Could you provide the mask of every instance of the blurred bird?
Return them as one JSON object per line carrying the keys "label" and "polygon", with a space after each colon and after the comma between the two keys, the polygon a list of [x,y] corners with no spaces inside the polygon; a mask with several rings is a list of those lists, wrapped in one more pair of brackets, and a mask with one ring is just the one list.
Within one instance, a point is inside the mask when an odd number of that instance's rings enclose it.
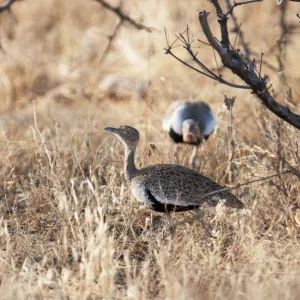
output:
{"label": "blurred bird", "polygon": [[[207,140],[210,135],[214,130],[216,122],[215,118],[209,106],[205,103],[201,101],[177,100],[172,103],[168,108],[162,122],[162,126],[164,131],[168,132],[170,136],[175,143],[184,143],[199,146],[203,140],[203,139]],[[197,152],[197,147],[195,147],[191,159],[191,164],[193,168]],[[176,161],[177,159],[177,148],[175,151]]]}
{"label": "blurred bird", "polygon": [[170,104],[168,108],[163,120],[162,124],[164,131],[168,132],[170,136],[175,143],[186,143],[195,145],[199,145],[203,140],[203,139],[207,139],[214,130],[216,122],[215,118],[210,108],[205,102],[199,101],[178,100]]}
{"label": "blurred bird", "polygon": [[[139,133],[135,128],[128,126],[121,126],[117,128],[108,127],[104,130],[114,133],[123,144],[125,148],[125,155],[124,166],[125,178],[129,184],[132,193],[138,201],[155,211],[166,213],[168,218],[170,231],[172,241],[175,234],[175,229],[177,225],[199,219],[206,230],[207,230],[199,214],[201,205],[206,202],[214,206],[221,202],[226,206],[236,208],[243,208],[243,203],[227,190],[214,193],[214,195],[206,196],[206,194],[223,189],[221,186],[209,178],[202,175],[191,169],[179,165],[169,164],[162,164],[152,165],[138,170],[135,165],[134,158],[137,145],[139,141]],[[175,224],[172,221],[170,214],[176,212],[188,211],[189,210],[195,210],[196,214],[193,218],[189,218]]]}

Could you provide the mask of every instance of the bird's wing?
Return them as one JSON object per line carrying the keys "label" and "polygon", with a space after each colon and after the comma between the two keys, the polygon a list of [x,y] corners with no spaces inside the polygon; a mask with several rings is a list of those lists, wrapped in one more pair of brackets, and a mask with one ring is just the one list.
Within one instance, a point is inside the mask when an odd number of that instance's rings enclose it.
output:
{"label": "bird's wing", "polygon": [[156,165],[156,166],[146,168],[152,173],[148,178],[146,184],[147,188],[157,201],[165,205],[172,205],[185,207],[192,206],[199,206],[206,202],[211,202],[208,200],[216,200],[214,204],[218,203],[217,198],[222,199],[226,199],[225,205],[232,207],[241,207],[242,203],[233,195],[229,191],[221,192],[215,196],[218,197],[209,197],[203,198],[204,195],[211,192],[223,189],[224,188],[211,179],[198,173],[193,170],[176,165]]}
{"label": "bird's wing", "polygon": [[193,108],[193,113],[195,114],[195,118],[198,120],[199,126],[201,131],[204,136],[208,136],[214,131],[216,123],[216,120],[209,106],[209,105],[204,102],[200,101],[198,101],[194,103]]}
{"label": "bird's wing", "polygon": [[206,194],[205,188],[203,188],[201,179],[198,173],[192,170],[175,165],[156,165],[154,166],[150,166],[144,169],[151,176],[147,176],[145,183],[146,189],[150,191],[151,195],[160,203],[165,205],[186,206],[190,206],[192,205],[197,206],[201,205],[203,201],[199,201],[201,194]]}
{"label": "bird's wing", "polygon": [[172,102],[167,109],[167,110],[163,118],[162,124],[163,130],[168,132],[170,130],[172,123],[172,119],[174,111],[180,107],[181,106],[188,102],[187,100],[179,100]]}
{"label": "bird's wing", "polygon": [[204,136],[208,136],[214,132],[216,124],[216,120],[214,116],[210,110],[202,119],[199,119],[203,122],[203,126],[202,133]]}

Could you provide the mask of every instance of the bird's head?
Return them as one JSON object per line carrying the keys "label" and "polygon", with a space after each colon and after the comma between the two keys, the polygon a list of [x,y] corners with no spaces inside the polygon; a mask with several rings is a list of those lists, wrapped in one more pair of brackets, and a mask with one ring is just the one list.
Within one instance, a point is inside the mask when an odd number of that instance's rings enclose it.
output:
{"label": "bird's head", "polygon": [[203,138],[202,134],[201,134],[199,126],[197,122],[198,121],[196,121],[192,119],[187,119],[183,121],[182,126],[183,142],[191,144],[200,144]]}
{"label": "bird's head", "polygon": [[122,143],[130,148],[135,148],[138,143],[139,139],[139,132],[134,128],[130,126],[124,125],[122,125],[118,128],[108,127],[104,128],[104,130],[109,131],[115,134]]}

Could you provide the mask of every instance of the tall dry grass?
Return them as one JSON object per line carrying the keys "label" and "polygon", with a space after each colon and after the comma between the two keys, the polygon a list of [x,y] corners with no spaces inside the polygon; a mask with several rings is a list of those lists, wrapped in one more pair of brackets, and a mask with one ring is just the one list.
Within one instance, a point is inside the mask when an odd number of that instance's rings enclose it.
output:
{"label": "tall dry grass", "polygon": [[[290,174],[235,190],[247,209],[239,212],[221,207],[216,209],[204,208],[206,221],[211,225],[217,238],[210,239],[199,224],[195,223],[178,228],[172,255],[168,254],[168,233],[163,216],[139,205],[131,195],[123,178],[122,147],[113,137],[103,132],[103,127],[125,124],[135,126],[141,132],[141,141],[138,149],[137,164],[142,166],[163,162],[170,163],[173,159],[173,145],[161,129],[161,119],[168,104],[177,98],[201,98],[210,104],[218,119],[218,130],[199,151],[198,170],[221,184],[231,185],[272,174],[285,167],[278,157],[282,156],[294,166],[299,165],[299,131],[279,121],[259,103],[257,99],[247,91],[237,90],[211,81],[182,66],[164,54],[164,26],[171,35],[183,30],[188,23],[195,38],[203,39],[195,13],[197,9],[206,9],[212,12],[209,18],[212,28],[218,36],[218,27],[211,4],[207,1],[175,1],[167,0],[127,1],[122,8],[135,19],[157,29],[153,32],[137,31],[126,23],[121,29],[106,60],[100,66],[99,61],[108,39],[117,23],[117,18],[94,1],[23,0],[14,4],[10,13],[1,14],[0,49],[1,151],[0,280],[0,299],[298,299],[300,294],[300,246],[299,179]],[[265,61],[277,68],[276,42],[280,34],[279,9],[273,0],[239,7],[235,11],[254,56],[259,59],[261,49],[265,54]],[[289,2],[287,14],[290,31],[286,55],[286,74],[293,93],[293,103],[287,103],[291,109],[299,113],[300,76],[298,58],[300,28],[295,15],[299,6]],[[228,129],[230,117],[223,104],[224,94],[237,97],[233,109],[233,127],[235,143],[235,177],[229,161],[231,153]],[[266,65],[262,70],[270,75],[279,102],[284,103],[284,92],[277,73]],[[199,56],[214,68],[215,64],[211,49],[201,45]],[[115,98],[107,97],[113,88],[110,77],[129,80],[131,85],[119,86],[113,93]],[[181,146],[180,163],[187,166],[191,147]],[[235,83],[240,81],[225,69],[224,76]],[[146,89],[148,95],[141,99],[140,86]],[[178,53],[188,60],[183,50],[178,48]],[[186,214],[180,213],[174,219],[181,219]]]}

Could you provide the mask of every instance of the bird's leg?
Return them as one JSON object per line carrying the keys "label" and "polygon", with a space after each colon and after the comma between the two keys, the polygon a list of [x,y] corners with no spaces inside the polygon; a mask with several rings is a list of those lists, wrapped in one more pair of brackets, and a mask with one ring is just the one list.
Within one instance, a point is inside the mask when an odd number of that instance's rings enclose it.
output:
{"label": "bird's leg", "polygon": [[196,214],[195,213],[192,217],[188,217],[183,219],[184,220],[179,221],[174,224],[177,227],[179,225],[187,223],[190,223],[195,221],[199,219],[199,216]]}
{"label": "bird's leg", "polygon": [[209,228],[208,228],[206,223],[201,219],[199,219],[200,222],[205,231],[209,236],[210,237],[215,239],[218,238],[214,235],[212,233]]}
{"label": "bird's leg", "polygon": [[196,169],[196,162],[197,158],[198,146],[194,146],[190,159],[189,163],[192,169]]}
{"label": "bird's leg", "polygon": [[173,162],[174,164],[178,164],[178,145],[176,144],[174,145],[173,158]]}
{"label": "bird's leg", "polygon": [[198,219],[206,232],[210,237],[215,238],[216,238],[212,233],[210,228],[208,228],[208,225],[204,222],[203,217],[204,213],[198,208],[195,212],[196,212],[196,216],[198,216]]}
{"label": "bird's leg", "polygon": [[208,228],[207,224],[203,221],[202,216],[203,218],[203,212],[199,209],[198,209],[194,211],[195,213],[192,217],[188,217],[180,221],[175,223],[174,226],[178,227],[177,226],[182,224],[189,223],[193,222],[197,220],[200,222],[204,229],[207,234],[211,237],[216,238],[212,233],[210,229]]}
{"label": "bird's leg", "polygon": [[173,221],[171,217],[170,211],[166,213],[170,232],[170,237],[168,249],[169,253],[171,253],[173,246],[174,236],[175,238],[176,226],[177,226]]}

